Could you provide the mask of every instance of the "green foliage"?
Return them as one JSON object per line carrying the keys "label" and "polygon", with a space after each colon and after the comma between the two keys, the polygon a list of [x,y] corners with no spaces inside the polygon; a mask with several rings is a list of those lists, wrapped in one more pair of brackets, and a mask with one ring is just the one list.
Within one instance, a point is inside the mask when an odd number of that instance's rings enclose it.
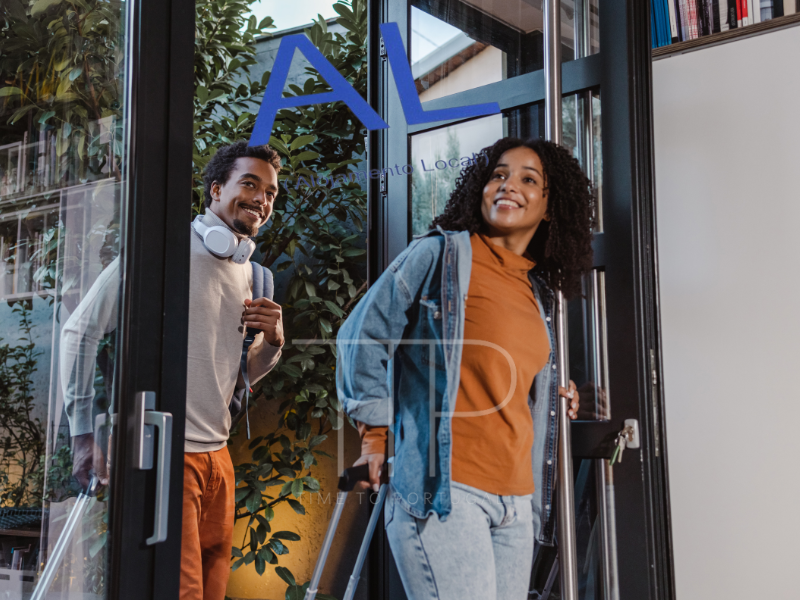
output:
{"label": "green foliage", "polygon": [[19,0],[5,0],[0,7],[0,72],[7,86],[0,89],[4,112],[12,111],[7,121],[7,132],[17,125],[26,130],[51,131],[55,136],[58,178],[75,183],[95,179],[110,173],[120,176],[118,159],[122,153],[122,116],[124,53],[125,48],[121,23],[124,2],[120,0],[93,1],[81,0],[39,0],[30,3]]}
{"label": "green foliage", "polygon": [[264,93],[268,75],[254,81],[250,77],[250,68],[255,65],[255,39],[274,27],[272,17],[267,17],[257,24],[255,15],[245,18],[255,0],[197,0],[196,5],[194,122],[193,187],[195,200],[194,213],[202,212],[203,194],[202,172],[218,147],[240,139],[248,139],[254,125],[257,112],[257,103],[253,101]]}
{"label": "green foliage", "polygon": [[[63,435],[59,435],[57,444],[49,463],[47,470],[47,501],[61,502],[67,498],[77,496],[80,491],[80,486],[72,475],[73,462],[70,444],[65,440]],[[45,456],[41,455],[43,473],[45,469]]]}
{"label": "green foliage", "polygon": [[[412,234],[417,235],[425,233],[430,227],[432,220],[443,212],[450,195],[455,187],[456,180],[459,175],[459,169],[447,168],[442,170],[424,171],[420,169],[415,169],[412,175]],[[431,167],[440,159],[447,160],[461,155],[459,139],[452,128],[447,128],[446,149],[444,157],[438,151],[433,158],[414,156],[412,161],[418,165],[421,158],[426,160],[426,166]]]}
{"label": "green foliage", "polygon": [[32,377],[37,368],[37,358],[42,352],[35,349],[31,333],[30,308],[26,302],[18,302],[13,309],[19,320],[20,337],[17,344],[0,344],[0,420],[3,424],[0,436],[0,506],[22,507],[41,506],[43,483],[43,465],[40,459],[45,453],[44,434],[41,420],[33,414],[35,407]]}
{"label": "green foliage", "polygon": [[[123,0],[90,1],[86,0],[6,0],[0,4],[0,77],[6,86],[0,89],[0,145],[28,140],[28,144],[20,148],[26,168],[24,182],[6,195],[10,196],[49,192],[64,187],[89,182],[99,182],[91,189],[91,202],[108,203],[107,194],[119,194],[123,153],[124,44]],[[39,265],[32,278],[44,289],[55,289],[60,278],[60,293],[65,295],[77,281],[73,274],[84,266],[77,263],[83,248],[101,238],[104,249],[110,248],[114,256],[119,246],[119,214],[106,215],[101,211],[103,222],[92,222],[87,231],[75,236],[72,255],[64,252],[64,241],[68,233],[61,223],[53,223],[43,234],[41,246],[31,258]]]}

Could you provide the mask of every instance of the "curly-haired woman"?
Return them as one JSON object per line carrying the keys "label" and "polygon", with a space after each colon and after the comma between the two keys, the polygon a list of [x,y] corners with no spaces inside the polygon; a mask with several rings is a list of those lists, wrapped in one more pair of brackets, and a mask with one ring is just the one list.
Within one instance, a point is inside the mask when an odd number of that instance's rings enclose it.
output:
{"label": "curly-haired woman", "polygon": [[337,389],[348,414],[358,422],[362,437],[362,456],[355,464],[369,464],[371,485],[377,490],[387,453],[387,425],[393,427],[395,460],[385,512],[386,531],[406,592],[410,599],[526,599],[535,544],[551,543],[554,526],[552,496],[556,469],[557,393],[571,398],[570,417],[575,419],[579,403],[573,382],[568,391],[557,386],[553,331],[554,288],[569,297],[580,290],[580,276],[592,266],[593,200],[590,183],[566,149],[546,141],[506,138],[483,150],[486,160],[477,160],[463,169],[443,214],[436,218],[429,233],[413,241],[379,278],[349,316],[338,335]]}

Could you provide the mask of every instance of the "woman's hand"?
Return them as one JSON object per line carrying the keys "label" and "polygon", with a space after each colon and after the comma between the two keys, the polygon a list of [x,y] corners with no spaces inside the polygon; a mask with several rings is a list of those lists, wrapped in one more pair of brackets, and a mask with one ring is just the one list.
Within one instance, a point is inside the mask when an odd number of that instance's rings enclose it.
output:
{"label": "woman's hand", "polygon": [[373,491],[378,492],[382,482],[388,482],[388,477],[383,468],[386,461],[386,455],[382,453],[375,453],[373,454],[364,454],[358,460],[354,462],[353,467],[365,464],[369,464],[369,483],[365,482],[360,482],[356,484],[355,489],[363,492],[371,487]]}
{"label": "woman's hand", "polygon": [[559,385],[559,395],[570,400],[568,414],[570,419],[575,420],[577,417],[579,406],[579,394],[577,391],[576,384],[570,379],[569,386],[569,391]]}

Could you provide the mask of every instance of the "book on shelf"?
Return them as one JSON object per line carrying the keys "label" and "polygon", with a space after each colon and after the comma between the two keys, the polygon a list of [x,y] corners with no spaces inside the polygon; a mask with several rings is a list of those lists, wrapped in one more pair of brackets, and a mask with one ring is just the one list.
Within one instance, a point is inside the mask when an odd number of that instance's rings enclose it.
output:
{"label": "book on shelf", "polygon": [[800,13],[800,0],[651,0],[651,23],[652,47],[655,48],[679,42],[687,41],[741,27],[745,27],[776,18]]}
{"label": "book on shelf", "polygon": [[677,17],[675,0],[668,0],[668,13],[670,21],[670,30],[672,43],[680,42],[679,29],[679,23]]}
{"label": "book on shelf", "polygon": [[681,24],[681,41],[686,41],[699,38],[698,30],[697,7],[696,0],[677,0]]}
{"label": "book on shelf", "polygon": [[669,0],[653,0],[651,4],[651,24],[652,46],[659,47],[670,44],[672,41],[671,27],[668,7],[669,5]]}

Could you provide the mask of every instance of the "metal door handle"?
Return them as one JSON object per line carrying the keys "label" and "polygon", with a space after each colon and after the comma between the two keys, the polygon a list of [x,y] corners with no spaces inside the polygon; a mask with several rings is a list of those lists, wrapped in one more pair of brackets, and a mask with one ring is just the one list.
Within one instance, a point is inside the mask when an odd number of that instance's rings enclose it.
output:
{"label": "metal door handle", "polygon": [[172,432],[172,413],[155,411],[155,392],[137,392],[135,401],[134,434],[134,468],[141,470],[149,470],[153,468],[153,428],[158,428],[158,455],[156,459],[156,481],[154,527],[154,534],[146,540],[147,546],[166,541],[168,519]]}
{"label": "metal door handle", "polygon": [[145,423],[156,427],[159,432],[158,454],[156,464],[157,475],[155,499],[154,534],[145,541],[148,546],[165,541],[167,537],[167,532],[169,501],[169,486],[170,478],[172,430],[172,414],[165,412],[147,411],[145,415]]}

